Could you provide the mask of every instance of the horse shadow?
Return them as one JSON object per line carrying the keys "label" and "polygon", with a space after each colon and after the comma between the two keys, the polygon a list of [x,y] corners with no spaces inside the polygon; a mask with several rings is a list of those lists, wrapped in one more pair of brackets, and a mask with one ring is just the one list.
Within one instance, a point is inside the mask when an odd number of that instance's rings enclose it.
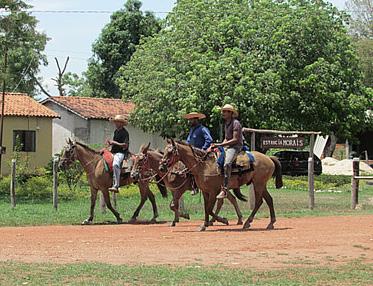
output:
{"label": "horse shadow", "polygon": [[124,221],[120,223],[113,221],[97,222],[90,224],[72,224],[74,225],[87,226],[91,226],[110,225],[160,225],[168,223],[167,221],[163,221],[145,220],[138,220],[134,221]]}

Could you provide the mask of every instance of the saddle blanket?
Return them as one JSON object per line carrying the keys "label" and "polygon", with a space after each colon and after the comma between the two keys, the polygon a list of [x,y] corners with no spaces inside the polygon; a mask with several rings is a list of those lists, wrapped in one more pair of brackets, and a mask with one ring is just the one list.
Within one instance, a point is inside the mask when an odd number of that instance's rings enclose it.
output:
{"label": "saddle blanket", "polygon": [[[113,166],[114,156],[110,151],[106,149],[101,149],[100,152],[104,161],[105,171],[108,172],[112,172],[113,170]],[[133,163],[133,156],[134,155],[130,154],[123,160],[122,167],[122,173],[127,173],[131,172],[132,167]]]}
{"label": "saddle blanket", "polygon": [[[237,168],[250,169],[251,165],[255,162],[255,156],[252,154],[247,146],[243,146],[242,150],[238,155],[233,165],[235,165],[232,167]],[[225,151],[223,147],[218,147],[217,156],[218,154],[217,162],[218,166],[222,169],[224,166],[225,155]]]}

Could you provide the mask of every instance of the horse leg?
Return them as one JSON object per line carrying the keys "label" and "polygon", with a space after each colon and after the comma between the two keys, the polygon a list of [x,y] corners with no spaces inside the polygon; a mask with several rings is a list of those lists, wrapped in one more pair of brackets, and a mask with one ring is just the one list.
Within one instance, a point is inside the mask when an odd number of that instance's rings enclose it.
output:
{"label": "horse leg", "polygon": [[255,195],[255,205],[253,210],[249,217],[246,221],[243,227],[244,230],[248,229],[250,226],[250,225],[254,219],[254,218],[256,214],[263,202],[263,191],[261,192],[259,191],[263,189],[254,185]]}
{"label": "horse leg", "polygon": [[204,222],[200,227],[199,231],[205,231],[209,225],[209,215],[208,210],[209,194],[201,190],[201,191],[203,195],[204,203],[204,209],[205,215]]}
{"label": "horse leg", "polygon": [[[227,196],[228,199],[234,207],[238,218],[237,225],[242,225],[243,223],[243,217],[241,212],[237,201],[235,197],[228,191]],[[216,214],[218,214],[217,211]],[[219,202],[218,203],[219,205]]]}
{"label": "horse leg", "polygon": [[112,205],[110,199],[110,195],[108,189],[104,190],[102,190],[102,192],[106,205],[111,212],[113,213],[116,218],[118,223],[122,223],[123,220],[122,219],[119,213]]}
{"label": "horse leg", "polygon": [[172,192],[173,199],[172,200],[170,203],[170,208],[174,213],[174,219],[171,224],[171,225],[169,226],[174,227],[177,225],[175,224],[179,222],[179,200],[176,200],[176,192]]}
{"label": "horse leg", "polygon": [[144,205],[148,197],[147,194],[140,190],[140,195],[141,197],[140,202],[137,208],[134,213],[129,222],[132,223],[136,222],[137,218],[138,217],[140,212]]}
{"label": "horse leg", "polygon": [[268,206],[270,211],[270,215],[271,219],[270,222],[267,227],[267,230],[271,230],[274,229],[274,224],[276,221],[275,211],[274,208],[273,201],[272,197],[268,191],[266,187],[265,189],[265,192],[263,193],[263,197],[266,202]]}
{"label": "horse leg", "polygon": [[177,197],[179,202],[179,212],[180,216],[188,220],[190,219],[189,213],[185,210],[185,206],[184,199],[182,196],[184,193],[185,192],[181,192],[177,191],[178,195]]}
{"label": "horse leg", "polygon": [[150,221],[155,223],[157,218],[159,217],[158,211],[156,203],[155,197],[154,195],[148,187],[147,186],[148,192],[148,197],[152,205],[153,213],[153,217]]}
{"label": "horse leg", "polygon": [[[216,216],[217,215],[219,214],[224,203],[224,199],[217,199],[217,206],[215,212]],[[216,220],[215,219],[215,218],[212,218],[209,222],[209,223],[211,227]]]}
{"label": "horse leg", "polygon": [[95,205],[96,203],[98,190],[92,187],[90,188],[91,192],[91,201],[90,212],[90,216],[85,220],[81,223],[84,225],[92,224],[92,222],[94,218]]}
{"label": "horse leg", "polygon": [[227,219],[219,216],[215,213],[213,211],[216,201],[216,196],[212,195],[209,196],[208,207],[208,214],[212,216],[215,220],[222,223],[226,225],[229,225],[229,223]]}

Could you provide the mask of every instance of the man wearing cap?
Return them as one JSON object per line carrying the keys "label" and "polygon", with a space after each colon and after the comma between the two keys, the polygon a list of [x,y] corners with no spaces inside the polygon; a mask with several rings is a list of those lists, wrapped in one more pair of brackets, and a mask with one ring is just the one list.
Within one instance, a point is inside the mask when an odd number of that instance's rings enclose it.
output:
{"label": "man wearing cap", "polygon": [[124,127],[128,122],[126,117],[122,115],[116,115],[111,121],[113,122],[116,128],[114,135],[112,140],[107,140],[107,142],[111,147],[111,151],[114,155],[113,166],[113,186],[108,190],[116,193],[119,191],[121,171],[123,160],[127,157],[128,153],[129,143],[129,133]]}
{"label": "man wearing cap", "polygon": [[219,147],[220,146],[225,148],[224,174],[224,181],[223,185],[222,190],[217,197],[219,199],[227,197],[228,186],[231,175],[232,169],[232,165],[237,156],[243,147],[243,142],[242,127],[240,123],[237,119],[238,115],[238,112],[233,105],[229,104],[225,104],[221,110],[222,112],[222,116],[225,122],[225,138],[223,142],[219,144],[212,144],[211,148]]}
{"label": "man wearing cap", "polygon": [[[186,142],[199,149],[206,150],[209,148],[213,141],[212,137],[211,137],[209,129],[201,124],[199,120],[206,118],[205,114],[194,112],[187,114],[183,117],[188,120],[191,128]],[[194,178],[192,181],[192,195],[198,194],[198,189],[195,183]]]}

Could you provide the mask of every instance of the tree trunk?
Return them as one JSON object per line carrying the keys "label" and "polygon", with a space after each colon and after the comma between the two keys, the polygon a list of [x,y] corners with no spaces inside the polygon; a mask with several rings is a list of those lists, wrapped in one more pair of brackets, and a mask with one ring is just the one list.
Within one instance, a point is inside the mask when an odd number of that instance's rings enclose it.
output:
{"label": "tree trunk", "polygon": [[333,154],[335,150],[337,142],[337,137],[333,134],[332,133],[329,137],[328,141],[324,150],[324,156],[327,157],[332,157]]}

